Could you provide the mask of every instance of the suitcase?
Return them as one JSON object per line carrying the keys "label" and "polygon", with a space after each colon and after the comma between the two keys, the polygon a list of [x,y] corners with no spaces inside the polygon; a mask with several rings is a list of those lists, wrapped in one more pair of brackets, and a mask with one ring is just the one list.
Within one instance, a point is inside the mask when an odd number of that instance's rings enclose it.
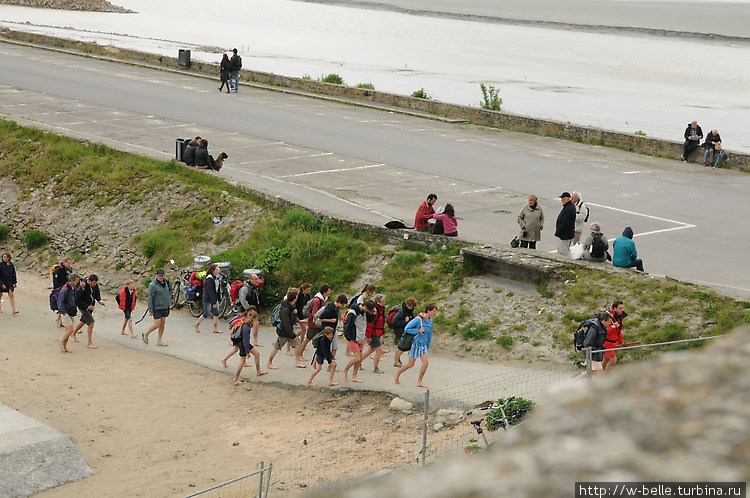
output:
{"label": "suitcase", "polygon": [[185,149],[191,139],[187,138],[180,137],[176,139],[176,149],[175,154],[176,160],[180,162],[184,162],[183,158]]}

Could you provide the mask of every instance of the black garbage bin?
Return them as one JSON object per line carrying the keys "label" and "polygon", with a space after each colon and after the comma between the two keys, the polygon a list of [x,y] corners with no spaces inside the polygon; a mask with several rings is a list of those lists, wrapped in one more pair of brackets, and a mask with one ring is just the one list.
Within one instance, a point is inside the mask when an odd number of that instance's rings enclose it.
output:
{"label": "black garbage bin", "polygon": [[184,155],[185,149],[191,139],[187,138],[180,137],[176,139],[176,157],[175,155],[177,161],[184,162]]}
{"label": "black garbage bin", "polygon": [[191,65],[191,51],[186,49],[179,49],[178,60],[178,64],[183,67],[189,69]]}

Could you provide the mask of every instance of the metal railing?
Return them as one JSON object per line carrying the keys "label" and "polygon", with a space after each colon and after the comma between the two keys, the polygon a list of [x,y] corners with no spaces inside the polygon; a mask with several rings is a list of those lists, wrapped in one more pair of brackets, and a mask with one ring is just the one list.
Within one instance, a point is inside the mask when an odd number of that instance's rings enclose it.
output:
{"label": "metal railing", "polygon": [[[272,462],[265,466],[263,462],[260,462],[260,469],[251,473],[211,487],[186,496],[185,498],[190,498],[198,496],[203,496],[232,497],[243,498],[251,496],[258,498],[265,498],[268,494],[269,488],[271,484]],[[248,481],[255,476],[259,476],[257,488],[257,494],[254,494],[256,487]]]}

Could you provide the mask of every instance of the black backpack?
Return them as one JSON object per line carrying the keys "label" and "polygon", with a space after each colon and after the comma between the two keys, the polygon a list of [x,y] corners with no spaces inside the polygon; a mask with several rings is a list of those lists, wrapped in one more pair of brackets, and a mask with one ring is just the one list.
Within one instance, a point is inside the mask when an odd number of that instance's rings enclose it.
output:
{"label": "black backpack", "polygon": [[590,251],[591,251],[591,256],[596,258],[600,258],[604,256],[606,250],[604,242],[602,239],[602,232],[594,232],[592,235],[592,239],[593,239]]}
{"label": "black backpack", "polygon": [[574,333],[574,346],[576,351],[582,351],[584,348],[583,344],[589,327],[595,323],[595,319],[591,318],[581,323],[577,329]]}

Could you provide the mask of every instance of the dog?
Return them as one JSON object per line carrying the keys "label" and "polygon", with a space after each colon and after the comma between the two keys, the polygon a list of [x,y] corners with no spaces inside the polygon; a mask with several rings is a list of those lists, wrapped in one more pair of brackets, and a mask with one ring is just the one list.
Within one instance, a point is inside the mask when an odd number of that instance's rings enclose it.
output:
{"label": "dog", "polygon": [[221,170],[224,164],[224,162],[229,156],[224,152],[223,152],[219,154],[219,155],[215,160],[215,170],[217,171]]}

